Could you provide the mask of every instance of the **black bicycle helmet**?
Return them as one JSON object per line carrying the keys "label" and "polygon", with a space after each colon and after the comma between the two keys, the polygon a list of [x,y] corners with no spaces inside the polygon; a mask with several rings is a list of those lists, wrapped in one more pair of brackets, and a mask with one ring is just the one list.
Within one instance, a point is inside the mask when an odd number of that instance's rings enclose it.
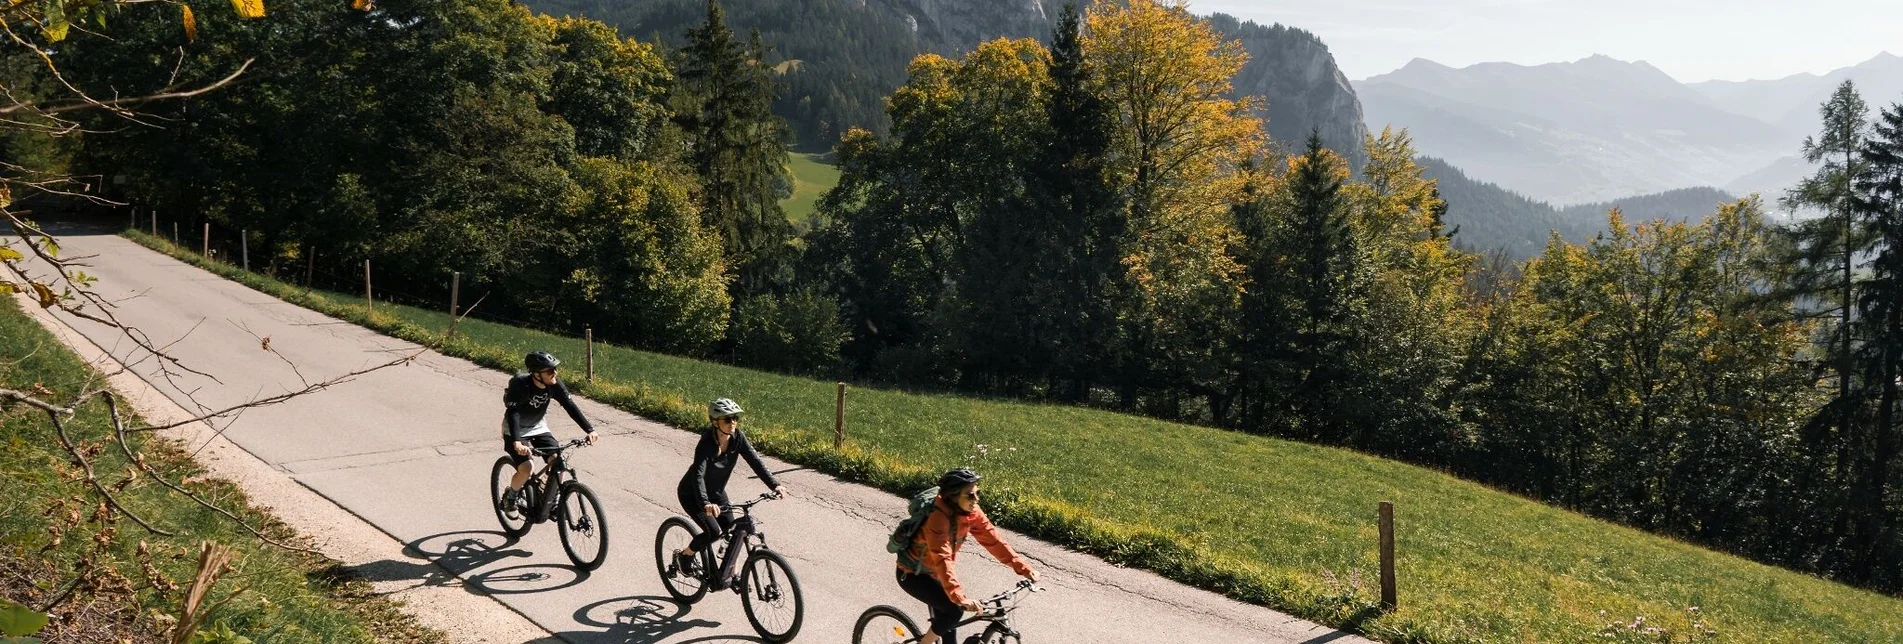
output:
{"label": "black bicycle helmet", "polygon": [[557,368],[560,364],[559,359],[545,351],[537,351],[526,355],[524,361],[525,369],[532,373]]}
{"label": "black bicycle helmet", "polygon": [[982,477],[968,467],[958,467],[947,472],[939,479],[938,486],[942,492],[948,492],[962,488],[979,482]]}

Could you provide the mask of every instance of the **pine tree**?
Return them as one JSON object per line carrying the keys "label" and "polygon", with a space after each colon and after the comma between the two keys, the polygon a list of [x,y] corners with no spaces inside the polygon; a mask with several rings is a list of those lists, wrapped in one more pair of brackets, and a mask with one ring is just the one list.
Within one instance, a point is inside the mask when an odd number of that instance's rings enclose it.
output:
{"label": "pine tree", "polygon": [[1801,153],[1807,161],[1820,164],[1818,171],[1781,199],[1786,208],[1822,210],[1823,216],[1793,225],[1786,232],[1784,262],[1790,267],[1786,287],[1792,297],[1817,302],[1820,307],[1807,315],[1833,319],[1823,328],[1823,358],[1835,379],[1836,395],[1806,426],[1803,442],[1813,464],[1802,471],[1797,485],[1807,500],[1790,504],[1796,520],[1811,524],[1812,530],[1840,535],[1849,528],[1843,506],[1855,435],[1868,407],[1866,392],[1860,391],[1854,344],[1855,282],[1852,276],[1857,255],[1872,243],[1871,231],[1850,212],[1854,178],[1863,171],[1862,147],[1868,131],[1868,108],[1851,82],[1846,80],[1818,110],[1823,124],[1820,134],[1805,140]]}
{"label": "pine tree", "polygon": [[1846,203],[1846,211],[1870,226],[1879,239],[1870,277],[1864,284],[1860,305],[1865,344],[1857,354],[1866,379],[1876,390],[1877,405],[1873,425],[1859,435],[1849,452],[1855,461],[1852,490],[1846,510],[1851,516],[1845,551],[1859,560],[1845,562],[1851,572],[1878,586],[1892,586],[1899,581],[1895,565],[1898,548],[1895,468],[1902,445],[1896,429],[1896,414],[1899,401],[1899,376],[1903,376],[1903,104],[1883,110],[1872,134],[1860,147],[1863,164],[1854,177],[1854,191]]}
{"label": "pine tree", "polygon": [[794,232],[779,205],[779,187],[790,181],[786,167],[785,123],[771,112],[776,90],[772,73],[765,63],[766,47],[756,32],[744,46],[725,23],[725,13],[717,0],[708,0],[706,22],[688,31],[679,66],[680,92],[674,112],[688,140],[687,160],[701,180],[699,199],[703,223],[722,235],[724,252],[739,274],[734,287],[741,294],[767,291],[784,267],[785,243]]}
{"label": "pine tree", "polygon": [[1054,265],[1044,277],[1047,305],[1042,310],[1054,326],[1051,351],[1058,361],[1050,374],[1067,382],[1069,399],[1083,400],[1093,381],[1113,371],[1117,362],[1115,305],[1121,268],[1117,244],[1124,225],[1107,159],[1115,131],[1114,113],[1095,91],[1096,73],[1090,66],[1082,46],[1082,19],[1074,1],[1067,2],[1052,36],[1050,75],[1054,84],[1047,109],[1051,138],[1032,184],[1037,205],[1054,225],[1054,240],[1049,252]]}
{"label": "pine tree", "polygon": [[1359,274],[1359,253],[1342,186],[1347,176],[1347,162],[1324,147],[1320,131],[1310,131],[1305,153],[1291,161],[1285,181],[1285,241],[1281,245],[1290,270],[1292,353],[1292,392],[1312,435],[1327,436],[1326,421],[1334,417],[1332,400],[1345,392],[1344,366],[1338,359],[1351,335],[1351,317],[1364,293]]}

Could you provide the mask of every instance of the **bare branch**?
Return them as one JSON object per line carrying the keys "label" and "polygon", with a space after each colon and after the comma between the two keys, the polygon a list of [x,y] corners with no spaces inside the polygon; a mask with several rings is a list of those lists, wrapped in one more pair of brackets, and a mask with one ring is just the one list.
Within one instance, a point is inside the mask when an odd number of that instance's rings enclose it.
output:
{"label": "bare branch", "polygon": [[223,515],[262,541],[282,549],[305,552],[318,553],[315,549],[294,546],[282,543],[267,536],[231,512],[168,480],[144,461],[142,455],[136,455],[129,449],[126,425],[117,405],[117,396],[110,392],[105,392],[100,395],[105,399],[120,447],[129,461],[164,486],[195,501],[200,505]]}
{"label": "bare branch", "polygon": [[190,419],[168,424],[139,428],[130,431],[139,432],[161,431],[238,413],[250,408],[279,404],[300,396],[323,390],[352,381],[361,376],[384,369],[412,362],[424,352],[427,348],[416,350],[402,357],[370,367],[347,373],[325,381],[309,385],[302,389],[255,400],[208,413]]}
{"label": "bare branch", "polygon": [[63,413],[48,410],[47,415],[53,424],[62,445],[83,469],[87,482],[111,507],[132,520],[151,533],[164,536],[176,536],[175,533],[157,528],[122,504],[116,497],[99,482],[90,462],[78,448],[72,443],[61,420]]}

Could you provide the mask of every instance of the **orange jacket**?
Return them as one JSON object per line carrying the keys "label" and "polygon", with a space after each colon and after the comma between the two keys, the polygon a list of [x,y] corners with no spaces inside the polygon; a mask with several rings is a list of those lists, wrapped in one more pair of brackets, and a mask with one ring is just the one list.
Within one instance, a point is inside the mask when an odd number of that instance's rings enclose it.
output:
{"label": "orange jacket", "polygon": [[942,497],[934,501],[936,505],[915,537],[907,557],[901,557],[899,567],[908,573],[917,574],[921,571],[909,567],[904,563],[907,559],[922,562],[924,569],[942,585],[951,601],[961,604],[968,600],[954,570],[957,555],[968,537],[975,537],[996,559],[1021,575],[1027,575],[1031,572],[1028,563],[1000,538],[996,529],[981,509],[975,508],[969,513],[960,513],[953,504]]}

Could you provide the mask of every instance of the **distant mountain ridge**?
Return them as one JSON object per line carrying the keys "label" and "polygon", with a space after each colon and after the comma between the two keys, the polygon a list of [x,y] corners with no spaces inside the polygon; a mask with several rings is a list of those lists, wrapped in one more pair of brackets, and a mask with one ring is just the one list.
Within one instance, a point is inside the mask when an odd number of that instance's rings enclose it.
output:
{"label": "distant mountain ridge", "polygon": [[1649,64],[1594,56],[1577,61],[1530,66],[1490,62],[1457,69],[1418,58],[1396,71],[1356,82],[1370,128],[1388,124],[1408,127],[1424,154],[1441,157],[1475,176],[1544,201],[1573,204],[1700,185],[1722,185],[1766,165],[1794,149],[1771,124],[1727,110],[1705,94],[1684,85]]}

